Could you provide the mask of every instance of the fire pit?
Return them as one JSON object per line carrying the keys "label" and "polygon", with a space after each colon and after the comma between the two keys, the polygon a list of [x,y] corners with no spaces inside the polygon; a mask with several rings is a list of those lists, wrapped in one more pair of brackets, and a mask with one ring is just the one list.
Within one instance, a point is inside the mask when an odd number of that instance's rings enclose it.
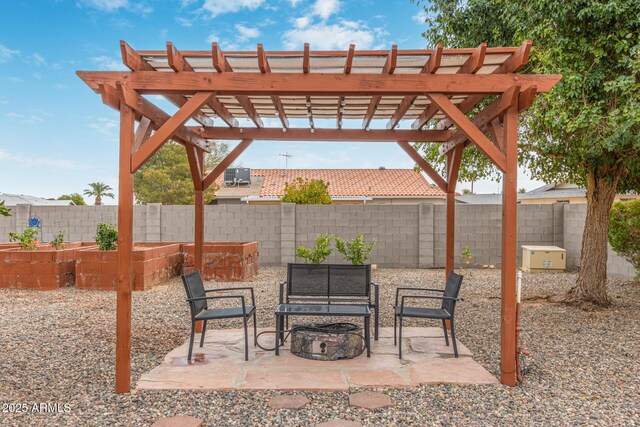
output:
{"label": "fire pit", "polygon": [[316,360],[332,361],[342,359],[350,359],[359,356],[365,350],[365,342],[362,329],[360,326],[350,323],[328,323],[318,324],[312,323],[303,325],[293,325],[291,336],[291,353],[304,358]]}

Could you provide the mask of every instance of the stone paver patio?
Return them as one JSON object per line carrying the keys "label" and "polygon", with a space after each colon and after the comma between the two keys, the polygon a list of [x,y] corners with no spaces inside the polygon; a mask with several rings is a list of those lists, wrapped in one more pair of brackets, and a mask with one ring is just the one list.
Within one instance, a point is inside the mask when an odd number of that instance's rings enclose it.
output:
{"label": "stone paver patio", "polygon": [[[499,384],[498,380],[472,358],[471,352],[458,341],[459,358],[454,358],[452,348],[445,345],[441,327],[405,327],[403,331],[403,360],[398,359],[397,347],[393,345],[393,328],[381,328],[379,341],[372,341],[372,358],[366,358],[366,352],[354,359],[327,362],[311,360],[298,357],[289,353],[289,340],[283,347],[279,356],[250,345],[249,361],[245,363],[243,355],[244,342],[242,329],[211,330],[207,333],[204,347],[198,347],[200,335],[196,335],[193,362],[187,363],[188,340],[168,354],[160,365],[141,376],[136,386],[139,389],[240,390],[316,390],[329,391],[348,390],[352,387],[405,387],[434,383],[473,384]],[[259,341],[264,347],[272,347],[274,338],[272,334],[264,334]]]}

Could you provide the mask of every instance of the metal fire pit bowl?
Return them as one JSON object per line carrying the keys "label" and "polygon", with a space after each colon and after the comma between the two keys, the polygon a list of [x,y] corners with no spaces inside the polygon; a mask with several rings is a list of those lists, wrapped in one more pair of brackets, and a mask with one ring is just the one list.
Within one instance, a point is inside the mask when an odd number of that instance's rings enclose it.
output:
{"label": "metal fire pit bowl", "polygon": [[293,325],[291,336],[291,353],[304,358],[316,360],[331,361],[342,359],[350,359],[359,356],[365,350],[365,342],[362,329],[360,326],[350,323],[328,323],[318,324],[312,323],[301,325]]}

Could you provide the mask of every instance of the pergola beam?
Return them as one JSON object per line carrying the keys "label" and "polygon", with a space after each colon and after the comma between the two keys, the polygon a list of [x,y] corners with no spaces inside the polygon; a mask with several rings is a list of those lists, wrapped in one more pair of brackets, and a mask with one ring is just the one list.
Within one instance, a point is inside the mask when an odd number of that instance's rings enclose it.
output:
{"label": "pergola beam", "polygon": [[[475,74],[483,65],[487,47],[486,43],[481,43],[467,59],[457,72],[456,74]],[[412,127],[414,129],[421,129],[427,122],[433,118],[438,111],[437,107],[433,104],[429,104],[417,119],[413,122]]]}
{"label": "pergola beam", "polygon": [[416,163],[434,182],[442,191],[447,192],[447,183],[423,157],[406,141],[398,141],[397,143]]}
{"label": "pergola beam", "polygon": [[[364,119],[362,124],[362,128],[365,129],[369,128],[369,126],[374,116],[382,97],[383,96],[377,95],[372,96]],[[395,70],[397,63],[397,45],[393,45],[391,50],[390,50],[384,66],[381,74],[392,75]]]}
{"label": "pergola beam", "polygon": [[284,132],[278,128],[246,128],[242,129],[221,127],[187,127],[203,138],[221,140],[238,140],[243,139],[289,141],[338,141],[361,142],[394,142],[398,141],[439,142],[447,141],[456,132],[452,130],[443,131],[435,130],[386,130],[372,129],[368,131],[360,129],[315,129],[312,134],[309,129],[297,128],[291,128]]}
{"label": "pergola beam", "polygon": [[144,142],[148,140],[153,130],[152,121],[147,117],[142,117],[136,130],[135,135],[133,146],[133,152],[137,151]]}
{"label": "pergola beam", "polygon": [[186,103],[158,129],[140,149],[133,154],[131,160],[131,172],[133,173],[139,169],[153,154],[161,148],[163,144],[169,140],[189,119],[193,113],[204,105],[211,95],[209,92],[198,92]]}
{"label": "pergola beam", "polygon": [[[405,96],[391,118],[387,124],[387,129],[394,129],[396,126],[404,116],[417,98],[416,94],[415,95]],[[443,48],[441,44],[438,44],[434,52],[425,64],[421,71],[422,74],[434,74],[440,66],[442,57]]]}
{"label": "pergola beam", "polygon": [[[276,95],[272,95],[271,97],[273,105],[282,124],[283,128],[289,128],[289,123],[282,103],[280,97]],[[265,74],[271,72],[271,69],[269,65],[268,60],[264,51],[262,43],[257,45],[258,57],[258,63],[261,73]]]}
{"label": "pergola beam", "polygon": [[447,117],[455,123],[460,130],[501,170],[505,171],[505,157],[485,135],[450,101],[448,97],[443,94],[427,94],[430,98]]}
{"label": "pergola beam", "polygon": [[333,74],[313,73],[306,75],[298,73],[233,73],[191,72],[173,73],[140,71],[135,73],[123,72],[94,72],[78,71],[77,75],[96,91],[99,84],[110,83],[114,85],[118,81],[126,81],[128,86],[142,94],[165,94],[169,93],[193,94],[200,91],[210,91],[220,95],[245,95],[260,96],[267,95],[308,96],[388,96],[417,95],[429,93],[460,94],[464,95],[475,94],[489,95],[502,93],[512,86],[520,85],[522,90],[535,85],[538,93],[546,93],[561,79],[561,75],[478,74],[462,75],[435,74],[431,75],[415,74]]}

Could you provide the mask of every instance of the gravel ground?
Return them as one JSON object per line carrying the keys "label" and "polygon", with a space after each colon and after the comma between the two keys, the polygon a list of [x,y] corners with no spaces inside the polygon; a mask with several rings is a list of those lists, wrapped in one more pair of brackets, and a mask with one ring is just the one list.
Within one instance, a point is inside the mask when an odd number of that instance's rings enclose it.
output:
{"label": "gravel ground", "polygon": [[[85,291],[68,288],[50,292],[0,290],[0,404],[27,404],[30,412],[34,403],[69,404],[69,413],[31,413],[19,415],[0,412],[0,425],[149,425],[158,418],[173,415],[191,415],[204,419],[207,425],[292,425],[309,426],[334,418],[353,420],[372,425],[640,425],[640,365],[637,360],[640,347],[640,284],[617,280],[610,280],[609,290],[614,302],[611,309],[590,312],[547,302],[539,296],[566,291],[575,279],[575,274],[539,274],[525,275],[523,296],[526,300],[522,317],[527,349],[532,351],[526,383],[518,387],[433,385],[407,389],[379,389],[392,396],[396,407],[372,412],[348,407],[347,393],[303,393],[313,402],[299,411],[269,409],[268,399],[279,392],[231,392],[141,391],[127,395],[114,395],[115,296],[113,292]],[[160,363],[166,353],[186,340],[189,332],[188,310],[181,281],[177,278],[148,291],[133,294],[133,380]],[[496,270],[466,270],[461,295],[465,299],[457,311],[458,338],[474,353],[474,359],[497,375],[499,353],[500,273]],[[396,285],[438,286],[444,274],[442,270],[381,269],[374,273],[374,280],[382,285],[381,326],[392,326],[391,306]],[[271,326],[278,282],[286,275],[283,268],[263,268],[258,279],[251,283],[257,291],[259,326]],[[229,321],[225,327],[238,327],[237,322]]]}

